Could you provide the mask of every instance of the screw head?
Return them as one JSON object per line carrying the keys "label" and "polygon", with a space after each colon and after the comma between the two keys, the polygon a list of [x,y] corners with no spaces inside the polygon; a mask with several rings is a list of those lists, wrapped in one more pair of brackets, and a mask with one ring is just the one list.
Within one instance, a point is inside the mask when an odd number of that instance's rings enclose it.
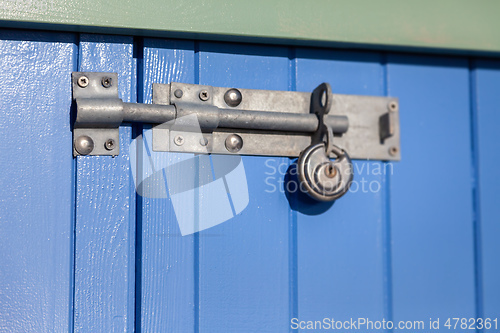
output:
{"label": "screw head", "polygon": [[181,135],[177,135],[174,139],[174,143],[178,146],[179,146],[183,145],[185,140],[184,139]]}
{"label": "screw head", "polygon": [[91,153],[93,151],[94,145],[93,139],[86,135],[82,135],[77,138],[74,143],[75,149],[80,155],[87,155]]}
{"label": "screw head", "polygon": [[224,98],[225,103],[229,106],[234,107],[238,106],[241,102],[242,100],[242,96],[241,92],[237,89],[233,88],[234,89],[230,89],[225,93]]}
{"label": "screw head", "polygon": [[108,139],[105,143],[105,149],[108,150],[113,150],[115,147],[116,146],[115,141],[114,139]]}
{"label": "screw head", "polygon": [[84,76],[80,76],[77,81],[78,86],[81,86],[79,87],[84,88],[88,86],[89,82],[89,81],[88,77],[83,75]]}
{"label": "screw head", "polygon": [[174,92],[174,96],[177,98],[181,98],[183,95],[183,91],[180,89],[176,89]]}
{"label": "screw head", "polygon": [[399,148],[395,146],[391,146],[389,149],[389,154],[392,156],[396,156],[398,154],[399,150]]}
{"label": "screw head", "polygon": [[206,90],[202,90],[201,92],[200,90],[199,96],[200,100],[205,101],[207,101],[208,100],[210,96],[209,97],[209,92]]}
{"label": "screw head", "polygon": [[389,111],[394,112],[398,111],[398,109],[399,107],[397,102],[395,101],[391,101],[390,103],[389,101],[388,107]]}
{"label": "screw head", "polygon": [[232,153],[236,153],[236,152],[240,151],[243,146],[243,140],[240,135],[235,134],[231,134],[226,138],[225,142],[225,146],[228,151]]}
{"label": "screw head", "polygon": [[208,139],[204,137],[199,140],[201,146],[207,146],[208,144]]}
{"label": "screw head", "polygon": [[111,77],[103,77],[101,81],[103,87],[105,88],[109,88],[111,87],[113,83],[112,81],[113,81]]}

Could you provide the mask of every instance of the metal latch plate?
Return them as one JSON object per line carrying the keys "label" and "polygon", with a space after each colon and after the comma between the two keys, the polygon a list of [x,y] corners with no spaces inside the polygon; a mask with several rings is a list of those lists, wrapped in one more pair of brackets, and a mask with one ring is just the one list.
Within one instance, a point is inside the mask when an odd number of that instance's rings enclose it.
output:
{"label": "metal latch plate", "polygon": [[[382,97],[333,94],[333,103],[329,115],[346,115],[349,120],[349,128],[347,132],[334,138],[334,144],[346,150],[353,159],[393,160],[400,160],[400,140],[398,99],[389,97]],[[158,151],[201,153],[232,154],[226,149],[225,142],[228,135],[237,133],[243,140],[243,146],[237,154],[246,155],[255,155],[297,157],[311,142],[311,135],[285,132],[254,130],[239,130],[219,128],[202,134],[205,139],[204,146],[199,133],[171,131],[163,125],[153,126],[153,150]],[[311,93],[297,92],[243,89],[238,89],[242,96],[241,103],[232,109],[256,111],[298,113],[309,113]],[[177,103],[185,103],[216,106],[222,109],[232,108],[225,103],[224,96],[228,88],[179,83],[153,84],[153,103],[167,105]],[[174,139],[181,134],[183,138],[183,145],[174,144]],[[200,100],[200,94],[203,90],[209,94],[207,100]],[[174,93],[177,89],[183,92],[181,97],[176,97]]]}

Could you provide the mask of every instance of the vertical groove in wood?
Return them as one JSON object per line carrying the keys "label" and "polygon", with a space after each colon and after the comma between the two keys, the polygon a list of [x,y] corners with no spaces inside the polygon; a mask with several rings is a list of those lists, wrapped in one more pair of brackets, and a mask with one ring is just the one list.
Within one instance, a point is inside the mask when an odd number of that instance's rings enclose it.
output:
{"label": "vertical groove in wood", "polygon": [[[315,320],[319,318],[334,318],[338,321],[353,318],[365,317],[382,319],[386,313],[385,304],[386,291],[385,280],[386,276],[385,263],[385,205],[383,163],[378,161],[354,161],[355,173],[354,178],[355,182],[347,194],[333,203],[321,203],[303,200],[297,205],[298,225],[298,311],[300,320]],[[297,49],[297,91],[311,91],[322,82],[330,82],[334,94],[385,95],[383,84],[384,74],[381,64],[381,54],[374,52],[358,52],[335,50]],[[374,190],[367,188],[372,182]],[[335,113],[334,107],[331,112]]]}
{"label": "vertical groove in wood", "polygon": [[[134,332],[141,333],[141,322],[142,280],[142,212],[143,210],[141,196],[135,191],[135,229],[134,260],[134,306]],[[133,47],[134,47],[133,51],[136,64],[136,69],[135,73],[136,77],[136,92],[135,92],[137,103],[144,103],[144,38],[140,37],[135,37]],[[138,123],[132,125],[132,139],[135,139],[142,134],[143,124]],[[137,146],[135,152],[136,156],[140,155],[141,151]],[[135,161],[136,168],[139,168],[139,161]]]}
{"label": "vertical groove in wood", "polygon": [[[95,332],[99,331],[112,332],[132,331],[134,326],[134,301],[133,296],[134,280],[133,265],[135,234],[135,188],[130,173],[130,163],[129,146],[132,136],[131,125],[120,126],[120,155],[114,158],[107,156],[89,156],[77,158],[77,186],[75,240],[75,332]],[[133,37],[120,36],[80,35],[79,71],[118,72],[118,86],[120,98],[127,102],[135,102],[135,63],[133,57]]]}
{"label": "vertical groove in wood", "polygon": [[472,108],[473,149],[475,185],[474,189],[476,247],[476,278],[477,306],[478,315],[484,318],[496,318],[500,310],[500,268],[498,264],[498,255],[500,251],[500,225],[499,221],[500,211],[500,201],[498,193],[500,186],[500,179],[498,175],[498,166],[500,162],[500,138],[498,127],[500,120],[499,106],[500,102],[500,95],[498,89],[500,85],[500,59],[481,59],[474,59],[472,64],[471,83],[473,101]]}
{"label": "vertical groove in wood", "polygon": [[[140,197],[142,211],[138,212],[142,225],[140,236],[142,244],[140,273],[141,281],[140,316],[137,325],[141,332],[180,332],[187,333],[195,331],[195,310],[197,305],[195,299],[195,235],[181,236],[176,214],[188,212],[194,208],[187,203],[182,207],[177,207],[178,211],[174,211],[171,195],[160,193],[159,188],[168,192],[168,186],[163,168],[152,186],[159,189],[154,195]],[[165,40],[145,38],[143,49],[143,73],[144,83],[141,95],[144,103],[152,103],[152,84],[174,82],[195,83],[195,65],[194,42],[190,41]],[[180,161],[192,158],[194,154],[155,152],[145,147],[139,155],[141,164],[158,162],[165,168]],[[147,146],[151,146],[151,126],[145,125],[141,134]]]}
{"label": "vertical groove in wood", "polygon": [[[393,319],[392,281],[392,255],[391,220],[391,184],[392,172],[388,173],[385,173],[382,183],[383,198],[382,200],[383,222],[383,226],[384,266],[384,319],[392,322]],[[382,79],[382,83],[385,96],[389,96],[388,83],[387,54],[383,52],[381,63],[383,70]],[[393,170],[392,165],[398,162],[383,162],[384,170]],[[392,329],[387,329],[388,333],[392,331]]]}
{"label": "vertical groove in wood", "polygon": [[[298,238],[297,229],[297,212],[289,207],[289,237],[288,241],[289,251],[288,255],[289,259],[289,276],[288,280],[289,288],[289,321],[298,317],[298,273],[297,236]],[[290,46],[288,55],[289,59],[289,91],[296,91],[297,81],[297,71],[296,48]],[[293,159],[289,159],[289,165],[292,165],[296,161]],[[293,332],[298,330],[289,329]]]}
{"label": "vertical groove in wood", "polygon": [[482,275],[481,235],[481,223],[479,177],[479,151],[478,132],[477,87],[477,83],[475,63],[473,59],[469,59],[469,78],[470,100],[470,114],[471,148],[472,164],[471,162],[472,172],[472,193],[474,237],[474,258],[475,280],[475,314],[476,318],[483,318],[483,291],[482,284],[483,280]]}
{"label": "vertical groove in wood", "polygon": [[[193,235],[194,239],[194,259],[193,261],[194,269],[194,333],[200,333],[200,236],[198,232]],[[200,84],[200,42],[196,41],[194,44],[194,79],[195,84]],[[199,205],[199,192],[195,193],[196,198],[195,200],[195,204]],[[195,170],[199,173],[199,167]],[[199,178],[198,178],[196,183],[199,183]],[[198,224],[199,222],[199,215],[198,218]]]}
{"label": "vertical groove in wood", "polygon": [[[248,205],[241,213],[218,225],[199,233],[200,251],[200,311],[199,332],[289,332],[290,301],[290,252],[289,207],[286,197],[279,187],[274,190],[266,184],[266,178],[275,177],[270,181],[278,186],[284,175],[279,172],[273,173],[269,165],[275,167],[281,165],[286,169],[289,163],[288,159],[271,157],[244,156],[240,159],[244,166],[244,170],[249,197]],[[200,42],[199,51],[200,83],[214,86],[262,89],[289,90],[290,61],[287,47],[277,47],[223,43],[208,43]],[[239,191],[247,191],[243,184],[233,182],[226,199],[237,197]],[[229,209],[221,203],[212,209]],[[238,180],[244,181],[240,174]]]}

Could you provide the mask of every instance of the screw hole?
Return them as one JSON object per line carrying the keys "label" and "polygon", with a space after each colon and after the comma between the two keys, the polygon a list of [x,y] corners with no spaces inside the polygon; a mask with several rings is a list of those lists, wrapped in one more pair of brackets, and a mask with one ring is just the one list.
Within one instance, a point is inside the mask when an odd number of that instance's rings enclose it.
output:
{"label": "screw hole", "polygon": [[390,111],[397,111],[398,109],[398,105],[395,101],[391,101],[389,104],[389,107]]}
{"label": "screw hole", "polygon": [[399,148],[395,146],[393,146],[389,148],[389,154],[392,156],[394,156],[398,154],[399,150]]}

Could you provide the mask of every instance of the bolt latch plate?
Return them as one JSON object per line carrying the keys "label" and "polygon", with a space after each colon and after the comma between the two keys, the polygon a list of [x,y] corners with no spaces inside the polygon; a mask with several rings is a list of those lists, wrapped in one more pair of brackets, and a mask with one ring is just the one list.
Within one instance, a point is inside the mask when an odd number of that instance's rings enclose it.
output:
{"label": "bolt latch plate", "polygon": [[[329,115],[347,116],[349,123],[347,132],[334,137],[334,144],[346,150],[353,159],[400,160],[399,110],[393,106],[398,104],[398,99],[389,97],[347,95],[333,94],[332,106]],[[218,128],[208,131],[204,131],[203,136],[208,143],[200,142],[199,133],[171,131],[163,125],[153,126],[153,151],[160,151],[200,153],[232,154],[236,153],[227,149],[226,140],[229,135],[235,134],[241,137],[243,142],[242,147],[237,153],[243,155],[252,155],[298,157],[301,152],[311,144],[311,133],[301,133],[252,129],[248,130],[224,128]],[[282,91],[243,89],[236,89],[241,95],[241,102],[235,106],[229,106],[226,101],[228,91],[235,89],[173,82],[169,84],[153,84],[153,103],[166,105],[183,103],[210,106],[226,109],[304,114],[310,114],[311,93]],[[208,99],[204,101],[198,97],[203,90],[209,93]],[[173,144],[176,136],[181,136],[184,141],[182,145]]]}

